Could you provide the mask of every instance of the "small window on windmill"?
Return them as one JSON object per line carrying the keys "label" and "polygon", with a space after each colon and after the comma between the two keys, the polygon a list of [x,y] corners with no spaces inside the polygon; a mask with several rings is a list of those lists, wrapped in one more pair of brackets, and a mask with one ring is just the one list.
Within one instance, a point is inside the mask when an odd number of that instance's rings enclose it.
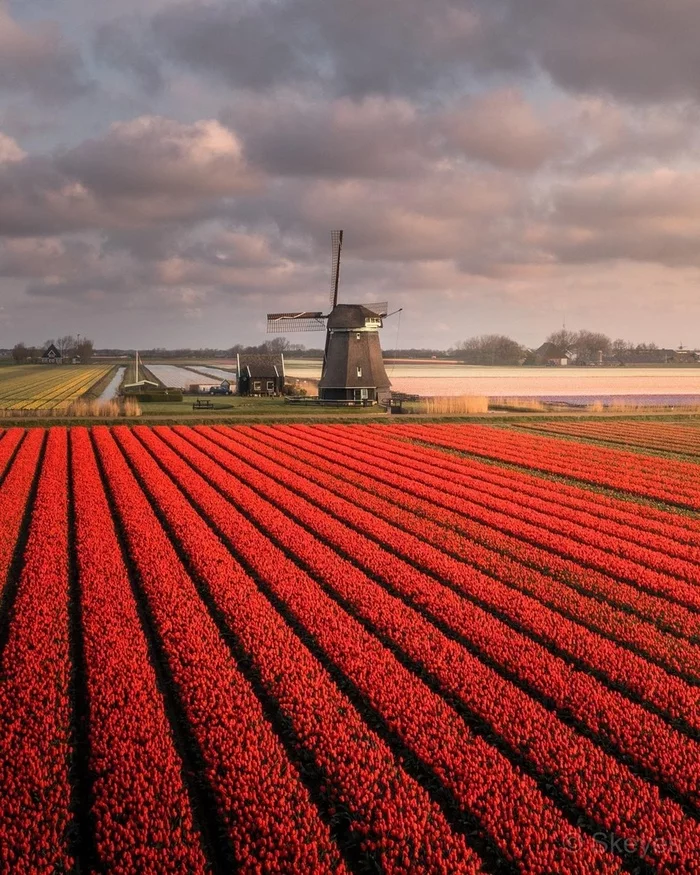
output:
{"label": "small window on windmill", "polygon": [[357,366],[356,370],[357,374],[357,377],[362,377],[362,368],[361,366]]}
{"label": "small window on windmill", "polygon": [[361,335],[358,331],[358,333],[356,333],[356,339],[357,341],[361,340]]}

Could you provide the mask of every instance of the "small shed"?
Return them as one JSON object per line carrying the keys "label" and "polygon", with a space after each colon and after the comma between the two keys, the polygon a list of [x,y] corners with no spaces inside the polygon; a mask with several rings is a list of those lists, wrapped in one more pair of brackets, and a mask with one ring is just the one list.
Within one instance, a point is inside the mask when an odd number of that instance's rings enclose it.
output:
{"label": "small shed", "polygon": [[156,382],[146,379],[142,379],[136,382],[122,385],[122,390],[132,390],[135,392],[147,392],[153,390],[159,390],[163,388]]}
{"label": "small shed", "polygon": [[284,358],[282,354],[242,354],[238,353],[237,360],[238,393],[242,396],[273,396],[282,394],[285,379],[284,366]]}
{"label": "small shed", "polygon": [[45,364],[58,364],[62,363],[62,355],[56,346],[52,342],[42,353],[40,361]]}

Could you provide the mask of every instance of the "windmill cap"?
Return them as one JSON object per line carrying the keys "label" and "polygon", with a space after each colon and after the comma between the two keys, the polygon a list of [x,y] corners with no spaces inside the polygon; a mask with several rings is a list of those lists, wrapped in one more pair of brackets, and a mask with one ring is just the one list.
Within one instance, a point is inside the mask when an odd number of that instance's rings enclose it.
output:
{"label": "windmill cap", "polygon": [[327,325],[329,329],[350,329],[364,328],[366,324],[366,319],[376,319],[381,320],[381,315],[362,305],[350,304],[340,304],[335,306],[328,318]]}

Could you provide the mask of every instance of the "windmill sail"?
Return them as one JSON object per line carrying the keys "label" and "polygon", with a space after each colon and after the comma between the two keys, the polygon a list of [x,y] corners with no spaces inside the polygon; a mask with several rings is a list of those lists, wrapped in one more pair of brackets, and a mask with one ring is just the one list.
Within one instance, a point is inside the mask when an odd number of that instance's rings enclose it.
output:
{"label": "windmill sail", "polygon": [[337,305],[340,265],[340,260],[343,238],[343,230],[331,231],[332,245],[332,264],[331,279],[330,302],[331,311]]}
{"label": "windmill sail", "polygon": [[326,315],[319,311],[298,311],[296,312],[275,313],[267,315],[267,333],[281,333],[305,331],[326,331]]}

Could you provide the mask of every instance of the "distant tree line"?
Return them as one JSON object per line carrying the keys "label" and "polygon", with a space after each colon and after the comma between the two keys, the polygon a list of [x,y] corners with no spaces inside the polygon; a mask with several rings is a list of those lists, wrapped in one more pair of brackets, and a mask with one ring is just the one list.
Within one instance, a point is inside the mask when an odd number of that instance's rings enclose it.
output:
{"label": "distant tree line", "polygon": [[[660,350],[655,343],[642,343],[636,344],[620,339],[613,340],[605,334],[584,329],[574,332],[563,329],[549,334],[545,342],[552,345],[564,357],[568,357],[573,364],[596,364],[605,361],[623,364],[627,361],[642,360],[667,361],[679,357],[679,351]],[[497,365],[508,366],[534,364],[538,363],[537,350],[531,350],[505,335],[489,334],[473,337],[459,343],[449,351],[450,357],[458,359],[466,364],[479,365]]]}
{"label": "distant tree line", "polygon": [[[614,340],[602,333],[585,330],[574,332],[562,329],[549,335],[547,341],[555,345],[560,349],[569,353],[576,362],[584,364],[597,362],[602,358],[615,358],[622,362],[635,357],[644,357],[643,354],[662,353],[673,355],[676,351],[672,350],[662,350],[653,342],[635,344],[618,338]],[[657,355],[653,358],[662,359],[663,355]]]}
{"label": "distant tree line", "polygon": [[488,334],[471,338],[458,344],[453,351],[455,357],[467,364],[478,365],[504,365],[511,366],[523,364],[526,358],[528,350],[512,339],[504,335],[496,334]]}
{"label": "distant tree line", "polygon": [[78,358],[81,363],[88,363],[92,360],[94,352],[94,345],[92,340],[81,336],[79,340],[71,335],[67,335],[55,339],[51,338],[40,347],[28,346],[23,342],[16,343],[11,352],[13,360],[16,364],[25,364],[38,362],[47,348],[53,344],[58,350],[61,356],[68,359]]}
{"label": "distant tree line", "polygon": [[[620,339],[613,340],[605,334],[584,329],[575,332],[563,329],[552,333],[545,339],[573,364],[599,363],[602,358],[611,363],[653,361],[692,360],[694,355],[682,350],[662,350],[654,343],[633,343]],[[474,365],[518,366],[537,363],[537,350],[531,350],[506,335],[498,334],[484,334],[463,340],[448,349],[416,348],[386,349],[382,352],[385,358],[427,359],[451,359]],[[201,360],[221,358],[235,358],[237,354],[260,354],[283,353],[287,356],[317,359],[323,357],[323,348],[294,343],[284,336],[278,336],[257,345],[235,344],[227,349],[203,348],[187,348],[167,349],[161,347],[139,350],[143,359],[190,359]],[[81,337],[80,343],[71,335],[49,340],[41,347],[28,346],[23,343],[16,344],[11,353],[13,360],[20,364],[38,361],[49,344],[53,343],[66,358],[78,357],[82,362],[90,362],[95,354],[101,358],[133,355],[133,349],[104,348],[94,351],[92,341]]]}

